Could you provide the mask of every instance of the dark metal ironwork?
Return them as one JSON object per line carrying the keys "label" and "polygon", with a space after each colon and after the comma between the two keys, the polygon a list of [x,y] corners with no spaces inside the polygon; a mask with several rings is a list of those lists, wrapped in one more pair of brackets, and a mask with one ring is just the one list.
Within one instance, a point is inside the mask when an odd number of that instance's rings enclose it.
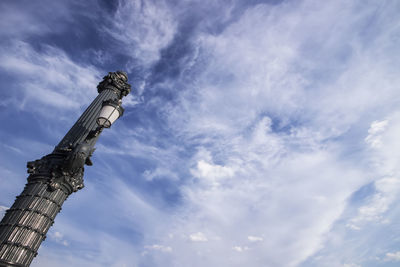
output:
{"label": "dark metal ironwork", "polygon": [[28,267],[36,255],[41,243],[45,238],[47,232],[53,223],[56,216],[61,210],[62,205],[69,195],[83,188],[84,165],[92,165],[90,158],[95,150],[94,146],[103,128],[97,125],[96,120],[104,101],[111,101],[118,102],[131,91],[131,87],[128,83],[128,78],[126,72],[118,71],[107,74],[97,87],[99,94],[64,137],[51,154],[45,156],[38,160],[32,161],[27,163],[29,177],[23,191],[16,199],[11,208],[7,210],[5,215],[0,224],[0,267]]}

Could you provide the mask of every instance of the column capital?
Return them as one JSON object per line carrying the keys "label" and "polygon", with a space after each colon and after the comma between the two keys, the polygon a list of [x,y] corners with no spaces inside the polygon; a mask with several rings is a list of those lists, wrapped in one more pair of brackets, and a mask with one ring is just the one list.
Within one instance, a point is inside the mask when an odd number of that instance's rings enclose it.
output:
{"label": "column capital", "polygon": [[61,189],[68,195],[81,189],[84,187],[83,175],[84,171],[84,165],[92,165],[90,158],[95,149],[85,142],[74,147],[55,150],[54,152],[38,160],[32,161],[27,163],[28,173],[30,174],[28,178],[28,183],[34,183],[37,181],[41,181],[47,184],[50,191]]}
{"label": "column capital", "polygon": [[97,87],[98,91],[98,93],[100,93],[104,90],[112,90],[116,92],[120,95],[120,99],[121,98],[129,94],[131,90],[131,86],[128,82],[128,77],[126,72],[122,71],[118,71],[114,72],[109,72],[108,75],[107,75],[103,77],[103,81],[101,81]]}

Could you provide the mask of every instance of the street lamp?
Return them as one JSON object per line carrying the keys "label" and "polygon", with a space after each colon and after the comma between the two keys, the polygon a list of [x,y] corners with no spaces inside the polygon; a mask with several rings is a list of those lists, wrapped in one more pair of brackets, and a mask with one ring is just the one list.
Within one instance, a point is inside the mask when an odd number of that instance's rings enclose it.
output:
{"label": "street lamp", "polygon": [[97,87],[99,94],[84,112],[56,147],[52,153],[32,162],[28,162],[27,166],[29,175],[24,190],[16,199],[11,208],[7,210],[5,215],[0,224],[0,267],[26,267],[30,265],[54,220],[68,196],[84,187],[83,181],[84,165],[92,165],[91,158],[97,139],[104,128],[109,128],[123,113],[122,103],[121,99],[131,92],[131,87],[128,83],[128,78],[126,72],[118,71],[107,74]]}
{"label": "street lamp", "polygon": [[121,105],[122,101],[120,99],[119,101],[113,100],[110,100],[103,102],[102,108],[100,112],[99,116],[97,119],[97,123],[100,127],[109,128],[112,124],[117,119],[123,115],[124,110]]}

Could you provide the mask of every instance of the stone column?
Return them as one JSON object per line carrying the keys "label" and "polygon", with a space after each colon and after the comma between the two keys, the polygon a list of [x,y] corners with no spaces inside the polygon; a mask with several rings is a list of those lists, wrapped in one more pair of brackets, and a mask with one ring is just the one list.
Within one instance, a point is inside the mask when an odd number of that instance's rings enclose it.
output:
{"label": "stone column", "polygon": [[94,146],[102,130],[96,123],[97,118],[104,101],[111,100],[120,100],[130,92],[131,86],[127,83],[128,78],[125,72],[117,71],[104,77],[97,87],[99,95],[95,99],[56,147],[52,153],[32,162],[28,162],[27,166],[29,175],[28,181],[23,191],[17,198],[0,223],[0,267],[6,267],[16,266],[25,267],[30,265],[54,220],[68,196],[84,187],[83,181],[84,165],[92,165],[90,158],[94,150]]}

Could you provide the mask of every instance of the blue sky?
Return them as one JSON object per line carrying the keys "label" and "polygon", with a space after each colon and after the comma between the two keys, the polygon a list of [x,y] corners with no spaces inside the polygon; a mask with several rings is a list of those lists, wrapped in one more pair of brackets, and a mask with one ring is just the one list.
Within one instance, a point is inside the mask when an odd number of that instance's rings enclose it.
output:
{"label": "blue sky", "polygon": [[94,166],[85,168],[85,189],[69,196],[32,265],[43,266],[222,267],[248,266],[255,267],[381,267],[398,266],[400,261],[399,219],[400,161],[400,74],[400,1],[391,0],[335,1],[293,0],[211,1],[207,0],[165,1],[98,1],[4,0],[0,2],[0,121],[0,209],[3,214],[26,184],[26,162],[37,159],[50,152],[96,95],[96,85],[108,71],[126,70],[134,90],[124,101],[125,115],[102,134],[93,157]]}

